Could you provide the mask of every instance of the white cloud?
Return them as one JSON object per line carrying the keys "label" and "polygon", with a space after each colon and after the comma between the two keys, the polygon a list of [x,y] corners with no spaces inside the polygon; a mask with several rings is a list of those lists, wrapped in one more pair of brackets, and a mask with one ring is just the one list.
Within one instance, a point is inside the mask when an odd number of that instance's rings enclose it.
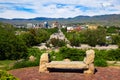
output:
{"label": "white cloud", "polygon": [[[14,18],[27,18],[31,17],[29,18],[35,17],[35,14],[24,12],[21,11],[21,12],[16,11],[12,10],[8,10],[2,13],[0,13],[0,17],[3,18],[1,17],[6,18],[11,18],[9,19]],[[37,17],[37,16],[36,15],[36,17]]]}
{"label": "white cloud", "polygon": [[[111,14],[116,13],[116,14],[120,13],[120,1],[118,0],[0,0],[0,17],[3,18],[25,18],[42,17],[57,17],[55,18],[62,17],[74,17],[80,15],[87,15],[91,16],[96,15]],[[16,10],[14,9],[16,6],[20,8],[21,7],[26,9],[24,10]],[[27,9],[33,10],[36,12],[24,11]],[[79,8],[75,7],[77,6],[81,6]],[[60,4],[62,5],[59,5]],[[64,5],[66,6],[63,6]],[[60,7],[62,8],[59,8]]]}

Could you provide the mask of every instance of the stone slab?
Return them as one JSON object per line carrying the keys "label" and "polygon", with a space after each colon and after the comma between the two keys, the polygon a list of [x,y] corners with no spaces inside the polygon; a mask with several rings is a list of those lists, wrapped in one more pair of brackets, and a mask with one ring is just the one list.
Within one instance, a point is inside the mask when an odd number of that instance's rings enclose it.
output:
{"label": "stone slab", "polygon": [[55,68],[68,69],[79,69],[80,67],[80,69],[84,68],[88,68],[88,64],[87,66],[85,63],[78,61],[67,62],[63,61],[53,61],[51,62],[46,64],[47,68]]}

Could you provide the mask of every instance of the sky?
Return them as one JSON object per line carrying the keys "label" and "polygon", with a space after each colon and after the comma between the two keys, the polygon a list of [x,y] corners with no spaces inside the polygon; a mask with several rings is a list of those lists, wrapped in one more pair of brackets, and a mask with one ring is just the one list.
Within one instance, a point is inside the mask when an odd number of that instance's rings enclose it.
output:
{"label": "sky", "polygon": [[30,18],[41,17],[58,18],[65,18],[79,16],[79,15],[88,16],[100,15],[109,14],[120,14],[120,0],[0,0],[0,18],[6,18],[10,19],[15,18],[26,18],[26,19]]}

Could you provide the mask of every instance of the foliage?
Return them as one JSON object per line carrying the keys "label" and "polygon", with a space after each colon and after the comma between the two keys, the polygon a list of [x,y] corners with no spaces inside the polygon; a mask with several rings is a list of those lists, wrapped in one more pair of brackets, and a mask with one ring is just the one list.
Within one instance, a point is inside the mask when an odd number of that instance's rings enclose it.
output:
{"label": "foliage", "polygon": [[67,28],[62,28],[61,31],[65,34],[67,32]]}
{"label": "foliage", "polygon": [[87,30],[86,35],[87,44],[89,44],[89,45],[94,47],[95,46],[98,44],[100,45],[104,45],[106,42],[106,31],[103,29],[99,29],[95,30]]}
{"label": "foliage", "polygon": [[13,65],[15,61],[13,60],[1,60],[0,63],[0,67],[1,65],[0,69],[5,70],[9,70]]}
{"label": "foliage", "polygon": [[87,44],[89,44],[89,45],[94,47],[95,45],[96,47],[97,41],[97,37],[96,30],[87,30],[86,35]]}
{"label": "foliage", "polygon": [[37,42],[41,43],[44,42],[48,40],[50,36],[50,33],[49,33],[43,29],[38,29],[36,36],[36,39],[38,35],[39,38],[38,39],[39,41]]}
{"label": "foliage", "polygon": [[52,38],[51,40],[50,38],[50,43],[55,47],[61,47],[66,45],[66,42],[65,41],[60,39]]}
{"label": "foliage", "polygon": [[104,46],[106,42],[106,30],[102,28],[101,29],[97,29],[95,34],[97,34],[97,44],[101,46]]}
{"label": "foliage", "polygon": [[83,44],[87,44],[86,31],[85,29],[85,31],[81,31],[79,34],[79,41]]}
{"label": "foliage", "polygon": [[89,30],[84,30],[80,32],[68,32],[68,33],[63,30],[61,30],[65,32],[64,33],[66,37],[70,42],[72,46],[81,46],[78,44],[85,44],[83,43],[88,44],[89,44],[89,45],[94,47],[94,46],[98,45],[96,44],[103,46],[101,45],[105,45],[106,41],[106,30],[103,28],[99,28],[95,30],[91,30],[87,29]]}
{"label": "foliage", "polygon": [[39,62],[40,57],[43,52],[41,51],[37,48],[28,48],[28,54],[27,52],[29,58],[31,55],[35,57],[37,61],[38,60]]}
{"label": "foliage", "polygon": [[95,61],[94,62],[95,66],[107,67],[105,66],[107,66],[107,62],[106,61],[108,57],[106,50],[95,50]]}
{"label": "foliage", "polygon": [[108,55],[106,50],[95,50],[95,59],[103,59],[107,60],[108,58],[107,59]]}
{"label": "foliage", "polygon": [[109,33],[118,33],[118,30],[120,30],[120,28],[115,26],[111,26],[106,28],[108,34]]}
{"label": "foliage", "polygon": [[80,40],[79,33],[71,32],[65,33],[64,31],[64,33],[66,37],[70,42],[71,46],[80,46],[81,41]]}
{"label": "foliage", "polygon": [[39,65],[38,61],[34,61],[22,60],[24,61],[17,62],[13,65],[12,69],[22,68],[27,67],[38,66]]}
{"label": "foliage", "polygon": [[[28,53],[28,58],[25,60],[16,62],[13,67],[13,69],[20,68],[29,67],[34,66],[38,66],[39,64],[40,57],[43,52],[41,51],[37,48],[28,48],[28,52],[27,55]],[[29,61],[28,59],[31,55],[35,57],[36,58],[35,61]]]}
{"label": "foliage", "polygon": [[50,61],[59,61],[63,60],[63,58],[61,54],[59,54],[59,52],[52,51],[50,54]]}
{"label": "foliage", "polygon": [[[55,57],[54,60],[62,60],[66,58],[69,58],[70,60],[73,60],[73,61],[80,61],[80,60],[83,60],[84,57],[85,56],[85,51],[84,50],[79,50],[79,49],[72,49],[72,48],[62,47],[62,48],[60,48],[60,51],[56,53],[54,52],[51,53],[51,57]],[[53,59],[53,58],[52,59]]]}
{"label": "foliage", "polygon": [[15,27],[15,31],[27,31],[28,29],[24,27],[18,28],[19,27]]}
{"label": "foliage", "polygon": [[95,50],[96,53],[94,54],[96,54],[95,59],[102,59],[112,61],[120,61],[120,55],[119,51],[120,53],[120,49],[111,50],[113,49],[109,50],[105,51],[107,50]]}
{"label": "foliage", "polygon": [[6,72],[7,71],[0,70],[0,80],[19,80],[12,75]]}
{"label": "foliage", "polygon": [[[50,54],[51,58],[50,56],[50,60],[59,60],[57,61],[62,60],[68,58],[73,61],[83,61],[83,60],[85,56],[85,50],[76,49],[72,48],[63,47],[59,49],[61,50],[58,52],[54,52],[53,50]],[[108,51],[104,50],[95,50],[95,65],[98,66],[107,66],[107,65],[106,61],[110,60],[108,61],[114,61],[112,60],[116,61],[120,61],[120,53],[119,55],[120,49],[115,49],[117,50],[106,50]]]}
{"label": "foliage", "polygon": [[71,48],[62,47],[60,50],[60,54],[62,54],[64,59],[66,58],[70,58],[68,59],[75,61],[83,60],[83,59],[85,55],[85,51],[83,50],[82,50]]}
{"label": "foliage", "polygon": [[117,50],[108,50],[107,53],[107,60],[113,61],[113,60],[117,61],[115,60],[120,61],[120,49],[115,49]]}
{"label": "foliage", "polygon": [[43,29],[30,29],[29,31],[20,35],[20,36],[24,41],[28,47],[30,47],[41,43],[44,42],[49,39],[49,35],[50,36],[48,32]]}
{"label": "foliage", "polygon": [[41,43],[46,42],[49,38],[51,34],[57,31],[56,27],[54,30],[54,28],[52,29],[29,29],[28,32],[26,32],[20,35],[20,36],[24,41],[28,47],[29,47],[40,44]]}
{"label": "foliage", "polygon": [[15,35],[15,33],[14,28],[10,25],[6,25],[8,24],[4,25],[0,25],[0,50],[1,48],[0,53],[0,60],[9,59],[16,59],[25,58],[27,56],[26,51],[27,53],[27,48],[24,42],[19,38]]}
{"label": "foliage", "polygon": [[71,46],[80,46],[79,34],[78,36],[77,33],[73,33],[69,40],[71,44]]}
{"label": "foliage", "polygon": [[97,61],[96,59],[94,63],[95,65],[96,66],[106,67],[107,65],[107,64],[106,60],[102,59],[97,59]]}
{"label": "foliage", "polygon": [[35,39],[33,35],[27,32],[26,33],[22,33],[19,37],[24,41],[27,47],[30,47],[36,44]]}
{"label": "foliage", "polygon": [[[21,34],[16,34],[16,31],[14,31],[19,29],[15,29],[12,25],[8,24],[6,24],[0,23],[0,50],[1,48],[0,53],[0,60],[10,59],[14,60],[18,59],[25,58],[29,55],[27,53],[27,48],[30,47],[31,47],[35,45],[37,45],[48,40],[51,34],[57,31],[58,30],[57,28],[53,29],[33,29],[25,30],[22,32],[19,33]],[[20,31],[22,30],[21,28]]]}
{"label": "foliage", "polygon": [[120,49],[120,35],[112,35],[112,42],[113,44],[117,44]]}
{"label": "foliage", "polygon": [[52,28],[48,29],[43,29],[46,31],[51,35],[51,34],[56,33],[58,32],[58,28]]}
{"label": "foliage", "polygon": [[28,54],[27,52],[28,56],[31,56],[32,55],[36,57],[41,56],[42,52],[37,48],[31,47],[33,48],[28,48]]}
{"label": "foliage", "polygon": [[119,50],[120,48],[120,42],[118,43],[117,43]]}

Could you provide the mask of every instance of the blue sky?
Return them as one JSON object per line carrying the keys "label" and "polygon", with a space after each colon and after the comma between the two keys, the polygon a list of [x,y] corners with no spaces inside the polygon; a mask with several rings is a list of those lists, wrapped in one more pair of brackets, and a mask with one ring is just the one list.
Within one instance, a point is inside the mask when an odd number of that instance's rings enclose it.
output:
{"label": "blue sky", "polygon": [[7,18],[11,19],[12,18],[26,18],[43,17],[59,18],[63,18],[74,17],[79,15],[90,16],[98,15],[111,14],[120,14],[120,0],[0,0],[0,18]]}

